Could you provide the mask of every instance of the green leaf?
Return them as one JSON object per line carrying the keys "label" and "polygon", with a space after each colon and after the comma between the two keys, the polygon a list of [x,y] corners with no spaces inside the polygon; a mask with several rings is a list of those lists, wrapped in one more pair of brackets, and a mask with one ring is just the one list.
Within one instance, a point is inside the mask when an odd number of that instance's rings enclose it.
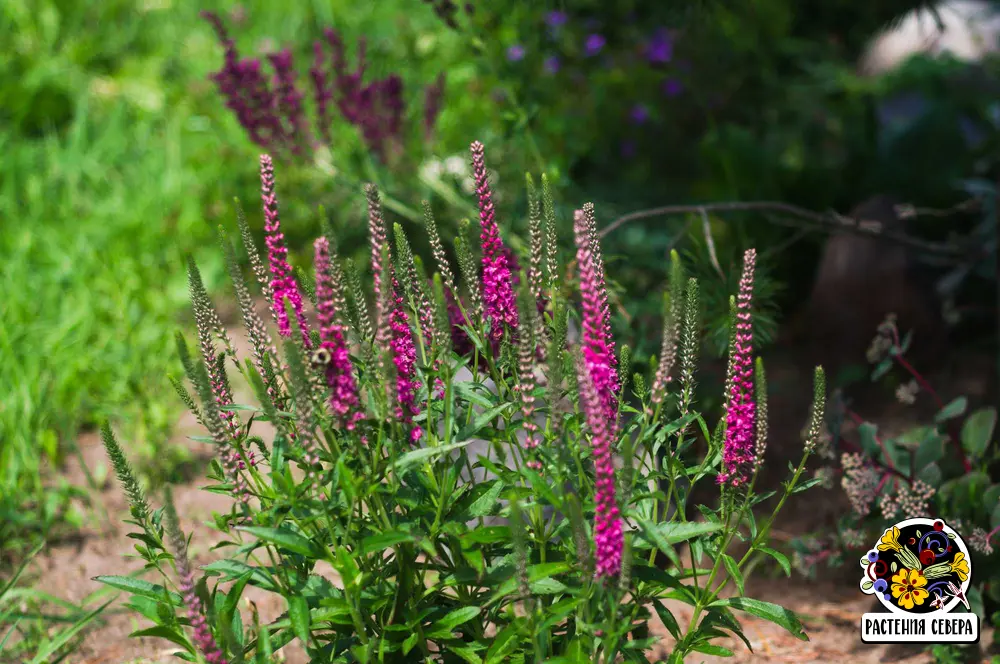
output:
{"label": "green leaf", "polygon": [[[567,572],[570,568],[569,564],[565,562],[553,562],[533,565],[528,567],[527,573],[529,585],[532,589],[538,588],[545,589],[545,584],[539,584],[543,579]],[[502,599],[516,591],[519,582],[516,577],[511,577],[501,584],[489,602],[491,604]]]}
{"label": "green leaf", "polygon": [[363,538],[360,549],[363,554],[370,554],[377,553],[401,543],[415,541],[415,537],[409,533],[398,530],[391,530]]}
{"label": "green leaf", "polygon": [[260,539],[292,552],[311,558],[319,557],[318,552],[312,542],[304,536],[284,528],[245,526],[237,526],[236,529],[246,532]]}
{"label": "green leaf", "polygon": [[302,642],[303,646],[308,647],[310,634],[310,616],[307,599],[301,595],[293,595],[286,598],[288,605],[288,613],[292,628],[297,638]]}
{"label": "green leaf", "polygon": [[729,575],[735,583],[740,596],[744,595],[744,578],[738,567],[738,564],[732,556],[728,554],[722,554],[722,561]]}
{"label": "green leaf", "polygon": [[482,660],[478,655],[471,647],[449,644],[444,647],[449,651],[457,655],[470,664],[482,664]]}
{"label": "green leaf", "polygon": [[224,625],[232,625],[234,617],[238,610],[238,604],[240,599],[247,584],[252,577],[252,572],[247,572],[231,587],[228,593],[225,597],[221,613],[221,623]]}
{"label": "green leaf", "polygon": [[251,566],[241,562],[232,560],[221,559],[203,566],[202,569],[206,571],[220,573],[224,574],[226,580],[237,580],[247,573],[251,573],[251,585],[272,592],[278,592],[279,588],[272,580],[263,569]]}
{"label": "green leaf", "polygon": [[656,525],[647,520],[640,520],[639,524],[645,538],[665,554],[672,559],[677,557],[672,545],[720,530],[723,526],[719,523],[705,522],[681,522],[664,523]]}
{"label": "green leaf", "polygon": [[486,655],[486,664],[499,664],[504,661],[508,654],[517,647],[519,639],[519,626],[516,621],[508,625],[495,636],[491,645]]}
{"label": "green leaf", "polygon": [[930,429],[920,441],[915,454],[913,464],[915,473],[918,473],[928,465],[939,461],[943,458],[945,449],[944,445],[945,440],[936,429]]}
{"label": "green leaf", "polygon": [[183,633],[176,628],[163,625],[158,625],[150,628],[134,631],[127,636],[130,638],[160,638],[168,640],[183,648],[192,655],[196,654],[195,650],[193,646]]}
{"label": "green leaf", "polygon": [[71,627],[59,632],[57,636],[50,641],[46,641],[32,659],[30,664],[48,664],[50,656],[60,650],[92,622],[113,602],[113,598],[81,616]]}
{"label": "green leaf", "polygon": [[874,586],[874,582],[873,582],[869,580],[862,584],[862,588],[865,592],[866,591],[870,589]]}
{"label": "green leaf", "polygon": [[791,577],[791,566],[787,557],[780,552],[768,547],[760,546],[757,547],[757,551],[761,552],[771,557],[778,562],[787,576]]}
{"label": "green leaf", "polygon": [[403,654],[407,656],[417,644],[421,637],[419,632],[415,631],[407,637],[403,644]]}
{"label": "green leaf", "polygon": [[857,431],[863,451],[874,458],[882,461],[886,461],[883,457],[881,449],[876,439],[878,431],[877,426],[869,422],[864,422],[858,426]]}
{"label": "green leaf", "polygon": [[505,485],[501,480],[495,480],[490,488],[481,496],[473,502],[469,509],[470,515],[475,518],[482,517],[489,515],[499,506],[498,498]]}
{"label": "green leaf", "polygon": [[794,612],[772,603],[754,599],[737,597],[721,599],[714,602],[709,606],[725,606],[748,613],[781,626],[798,639],[805,641],[809,640],[800,621]]}
{"label": "green leaf", "polygon": [[[165,586],[138,579],[122,576],[96,576],[93,580],[130,593],[134,595],[139,595],[158,602],[162,602],[164,598]],[[169,592],[170,599],[177,606],[181,605],[183,599],[177,593]]]}
{"label": "green leaf", "polygon": [[965,450],[974,458],[980,458],[986,450],[992,437],[997,421],[997,412],[992,406],[978,410],[967,418],[962,428],[961,435],[961,441]]}
{"label": "green leaf", "polygon": [[966,411],[969,402],[965,396],[960,396],[948,403],[935,415],[934,419],[936,423],[942,423],[946,421],[963,415]]}
{"label": "green leaf", "polygon": [[730,657],[734,656],[734,652],[724,647],[706,643],[702,643],[694,646],[692,649],[697,652],[710,655],[722,657]]}
{"label": "green leaf", "polygon": [[473,421],[459,433],[458,437],[464,440],[472,437],[506,410],[512,406],[513,402],[507,402],[498,405],[475,417]]}
{"label": "green leaf", "polygon": [[680,627],[671,611],[658,599],[653,599],[653,605],[655,610],[661,621],[675,639],[680,640],[681,636]]}
{"label": "green leaf", "polygon": [[421,463],[447,454],[454,450],[460,449],[467,446],[473,442],[473,438],[446,445],[441,445],[434,447],[426,447],[411,451],[403,455],[397,459],[394,465],[396,475],[402,475],[409,471],[411,467]]}
{"label": "green leaf", "polygon": [[432,624],[430,630],[436,630],[443,629],[449,631],[479,615],[481,608],[476,606],[467,606],[452,611]]}
{"label": "green leaf", "polygon": [[463,546],[467,546],[474,543],[487,544],[509,541],[511,537],[511,532],[509,526],[487,526],[467,532],[461,536],[461,541]]}

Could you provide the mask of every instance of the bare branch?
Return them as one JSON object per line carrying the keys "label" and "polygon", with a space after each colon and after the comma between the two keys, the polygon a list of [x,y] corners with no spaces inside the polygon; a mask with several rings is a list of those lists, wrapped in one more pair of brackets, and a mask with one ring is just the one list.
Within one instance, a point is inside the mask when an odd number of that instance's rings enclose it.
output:
{"label": "bare branch", "polygon": [[[604,237],[626,223],[642,219],[660,216],[754,211],[781,215],[785,218],[768,216],[772,222],[785,225],[833,231],[844,231],[897,243],[928,254],[960,260],[970,259],[976,252],[952,242],[932,242],[913,237],[900,232],[885,229],[880,221],[856,219],[831,211],[822,213],[809,210],[785,203],[766,201],[750,202],[723,202],[700,204],[672,205],[636,211],[619,217],[599,231],[599,237]],[[968,201],[949,210],[937,211],[912,208],[906,211],[911,215],[943,216],[976,208]]]}

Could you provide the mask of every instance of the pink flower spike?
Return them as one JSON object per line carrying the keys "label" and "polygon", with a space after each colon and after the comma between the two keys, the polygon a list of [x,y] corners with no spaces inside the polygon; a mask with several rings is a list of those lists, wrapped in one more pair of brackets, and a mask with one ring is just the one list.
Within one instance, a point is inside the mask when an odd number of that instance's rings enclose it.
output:
{"label": "pink flower spike", "polygon": [[744,485],[749,479],[755,460],[756,405],[754,399],[754,380],[752,318],[751,310],[756,253],[754,249],[749,249],[744,253],[743,268],[737,301],[735,345],[730,357],[729,375],[732,376],[726,420],[726,434],[723,451],[723,471],[717,478],[718,484],[725,484],[735,488]]}
{"label": "pink flower spike", "polygon": [[[411,330],[398,283],[393,276],[391,283],[391,291],[393,302],[389,323],[391,331],[391,349],[396,372],[396,395],[397,399],[396,418],[408,426],[412,426],[413,419],[419,412],[416,402],[416,393],[420,385],[416,378],[416,351]],[[413,427],[410,432],[410,441],[415,444],[422,434],[420,427]]]}
{"label": "pink flower spike", "polygon": [[270,155],[262,154],[260,160],[261,193],[265,220],[265,227],[269,266],[272,275],[271,288],[273,292],[272,311],[277,323],[280,335],[286,338],[291,336],[291,325],[284,302],[286,296],[291,304],[301,330],[305,347],[309,350],[312,345],[308,330],[308,326],[304,315],[302,298],[290,266],[287,261],[287,250],[281,230],[277,204],[273,163]]}
{"label": "pink flower spike", "polygon": [[481,229],[482,264],[482,291],[486,306],[486,313],[492,321],[492,337],[495,342],[502,337],[505,326],[512,331],[516,331],[518,324],[518,314],[512,281],[512,276],[506,252],[495,218],[495,213],[484,155],[484,145],[477,140],[471,144],[473,173],[479,205]]}
{"label": "pink flower spike", "polygon": [[345,337],[345,329],[339,320],[342,313],[338,308],[337,286],[334,282],[331,267],[329,241],[324,237],[319,237],[314,244],[314,262],[316,274],[316,289],[318,316],[320,327],[321,350],[325,351],[325,376],[326,382],[331,391],[329,403],[332,411],[341,421],[347,430],[352,430],[363,414],[358,408],[359,402],[358,391],[353,372]]}
{"label": "pink flower spike", "polygon": [[575,213],[574,230],[577,249],[577,258],[583,307],[582,351],[587,370],[602,405],[605,416],[612,423],[617,418],[619,382],[613,354],[613,343],[609,336],[609,327],[607,323],[606,294],[595,260],[595,247],[596,239],[590,232],[587,216],[581,209]]}
{"label": "pink flower spike", "polygon": [[596,551],[595,576],[600,577],[616,577],[620,574],[624,543],[621,518],[616,500],[615,469],[612,452],[617,432],[616,423],[607,419],[602,401],[585,361],[581,361],[577,368],[581,402],[591,436],[596,478],[595,496],[596,508],[594,528]]}

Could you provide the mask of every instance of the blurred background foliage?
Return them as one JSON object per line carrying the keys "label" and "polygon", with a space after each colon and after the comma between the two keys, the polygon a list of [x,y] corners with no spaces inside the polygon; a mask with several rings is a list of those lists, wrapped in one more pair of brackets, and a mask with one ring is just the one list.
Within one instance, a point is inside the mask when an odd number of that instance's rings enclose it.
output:
{"label": "blurred background foliage", "polygon": [[[359,38],[367,38],[367,79],[396,74],[403,80],[407,134],[400,157],[383,164],[369,155],[356,129],[334,113],[329,144],[278,163],[278,195],[294,259],[308,268],[303,250],[320,229],[319,204],[341,233],[342,254],[363,256],[367,239],[360,182],[377,181],[412,238],[419,240],[419,201],[431,199],[447,235],[476,211],[462,172],[470,140],[483,140],[499,194],[500,217],[516,249],[525,233],[524,172],[547,172],[555,184],[568,256],[571,210],[594,200],[602,225],[627,212],[656,205],[734,200],[780,200],[814,210],[847,211],[869,195],[889,190],[916,205],[946,207],[964,199],[963,180],[996,181],[996,84],[991,62],[971,70],[955,60],[919,58],[884,77],[860,77],[855,63],[872,35],[919,3],[785,0],[661,2],[656,1],[476,2],[441,11],[448,3],[395,0],[373,3],[311,0],[297,3],[152,0],[7,0],[0,4],[0,149],[0,250],[4,254],[3,317],[0,339],[0,549],[13,552],[67,519],[70,492],[45,471],[72,453],[78,434],[110,414],[125,427],[131,454],[153,482],[168,478],[184,454],[166,445],[178,408],[165,376],[176,369],[169,339],[187,308],[182,256],[193,252],[213,289],[223,287],[222,268],[212,240],[217,224],[233,225],[233,196],[241,197],[259,230],[257,154],[209,76],[223,65],[223,50],[200,10],[218,12],[244,56],[259,58],[288,46],[307,98],[313,44],[328,26],[340,31],[352,62]],[[713,353],[724,351],[727,300],[744,247],[761,249],[759,333],[769,341],[809,291],[823,233],[804,233],[789,242],[789,231],[760,215],[732,214],[702,220],[695,215],[653,218],[626,224],[606,238],[605,254],[623,312],[619,331],[635,341],[640,364],[656,351],[667,252],[678,247],[704,280]],[[912,232],[937,240],[972,232],[981,219],[921,221]],[[443,73],[446,83],[433,135],[423,135],[424,89]],[[918,93],[922,100],[893,115],[891,102]]]}

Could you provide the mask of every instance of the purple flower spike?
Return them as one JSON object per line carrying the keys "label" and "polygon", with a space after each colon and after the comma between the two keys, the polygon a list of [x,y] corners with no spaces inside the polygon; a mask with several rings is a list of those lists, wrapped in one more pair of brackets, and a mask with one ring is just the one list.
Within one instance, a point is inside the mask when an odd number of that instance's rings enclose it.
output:
{"label": "purple flower spike", "polygon": [[616,360],[614,356],[613,341],[610,337],[610,313],[607,307],[607,294],[598,255],[599,250],[587,214],[583,209],[575,213],[574,227],[583,311],[582,352],[587,371],[600,402],[604,416],[610,423],[617,420],[619,382],[615,368]]}
{"label": "purple flower spike", "polygon": [[495,214],[484,156],[484,145],[477,140],[471,146],[474,179],[479,202],[481,229],[482,263],[482,291],[487,313],[492,323],[492,339],[497,342],[503,335],[504,326],[513,331],[518,327],[518,315],[513,288],[512,277],[508,257],[495,220]]}
{"label": "purple flower spike", "polygon": [[337,303],[342,299],[342,286],[334,282],[331,263],[329,242],[326,237],[319,237],[314,244],[314,262],[316,274],[316,294],[321,343],[320,348],[327,354],[325,358],[325,381],[331,392],[329,404],[334,415],[338,417],[347,430],[353,430],[356,423],[364,415],[358,410],[359,398],[345,336],[345,329],[339,320],[342,314]]}
{"label": "purple flower spike", "polygon": [[269,266],[272,275],[271,286],[273,292],[272,311],[277,322],[280,335],[286,338],[291,336],[291,325],[284,303],[286,296],[291,303],[302,333],[304,346],[308,349],[312,346],[308,331],[308,326],[304,315],[302,298],[287,260],[287,252],[280,226],[275,189],[273,162],[269,154],[260,155],[260,170],[262,199],[265,219],[265,227]]}
{"label": "purple flower spike", "polygon": [[560,59],[557,56],[553,55],[546,58],[543,65],[545,72],[550,75],[554,75],[559,72],[561,65]]}
{"label": "purple flower spike", "polygon": [[594,56],[600,53],[606,44],[606,39],[603,35],[596,33],[590,35],[586,38],[584,47],[586,55],[590,56]]}
{"label": "purple flower spike", "polygon": [[633,123],[638,124],[643,124],[649,119],[649,111],[644,105],[638,104],[631,109],[630,117]]}
{"label": "purple flower spike", "polygon": [[737,302],[735,346],[730,356],[731,365],[728,373],[732,378],[727,411],[727,426],[723,452],[723,472],[717,477],[718,483],[740,488],[748,481],[754,465],[755,453],[755,427],[756,405],[754,401],[754,377],[752,323],[751,310],[756,253],[753,248],[745,252]]}
{"label": "purple flower spike", "polygon": [[584,362],[580,362],[577,369],[580,388],[580,396],[590,435],[593,450],[596,480],[595,497],[596,507],[594,529],[596,552],[595,576],[599,578],[615,578],[620,574],[621,568],[623,545],[622,521],[616,500],[615,481],[615,469],[612,451],[617,435],[616,423],[606,418],[600,395],[593,379],[593,373]]}
{"label": "purple flower spike", "polygon": [[513,44],[507,50],[507,59],[512,62],[517,62],[522,60],[525,55],[525,48],[519,44]]}
{"label": "purple flower spike", "polygon": [[[396,373],[396,395],[397,399],[396,418],[408,426],[412,426],[413,419],[419,412],[416,402],[416,393],[420,385],[416,378],[416,352],[408,317],[404,309],[404,301],[400,293],[400,287],[394,276],[391,282],[391,293],[393,300],[393,307],[390,315],[391,347]],[[421,436],[421,428],[413,427],[410,432],[410,441],[415,444]]]}

